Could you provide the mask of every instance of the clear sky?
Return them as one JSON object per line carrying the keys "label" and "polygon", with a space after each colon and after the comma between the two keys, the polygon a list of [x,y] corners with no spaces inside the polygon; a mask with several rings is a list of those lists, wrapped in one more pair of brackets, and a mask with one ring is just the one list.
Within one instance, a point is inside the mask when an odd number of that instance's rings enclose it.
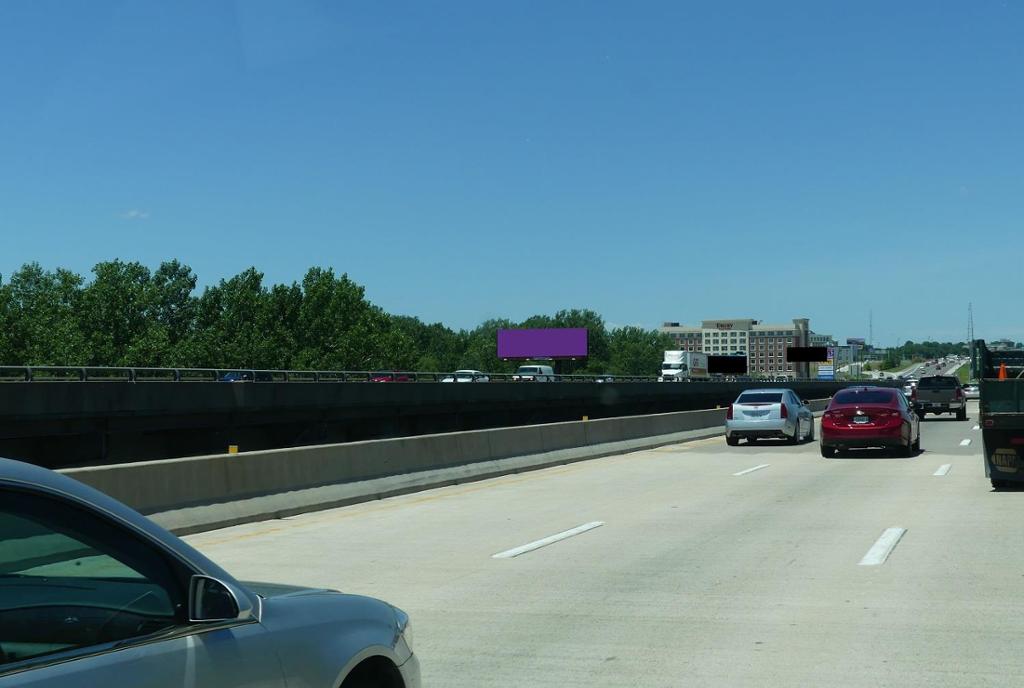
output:
{"label": "clear sky", "polygon": [[696,323],[708,317],[752,317],[773,322],[809,316],[813,329],[841,337],[866,335],[871,310],[876,341],[964,338],[970,300],[978,336],[1024,338],[1019,280],[1024,240],[1024,5],[1001,1],[839,2],[589,2],[585,0],[392,2],[59,1],[0,4],[0,271],[5,277],[27,260],[87,273],[97,261],[119,258],[155,265],[173,256],[191,265],[206,285],[255,265],[271,283],[298,280],[310,265],[330,266],[365,285],[370,298],[389,311],[468,328],[489,317],[521,318],[567,307],[592,307],[613,324]]}

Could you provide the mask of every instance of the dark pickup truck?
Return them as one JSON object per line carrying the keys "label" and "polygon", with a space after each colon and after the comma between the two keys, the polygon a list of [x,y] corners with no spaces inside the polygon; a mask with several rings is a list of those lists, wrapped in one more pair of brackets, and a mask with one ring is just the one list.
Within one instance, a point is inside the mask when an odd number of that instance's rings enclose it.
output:
{"label": "dark pickup truck", "polygon": [[993,488],[1004,488],[1013,483],[1024,483],[1024,351],[988,349],[983,340],[976,340],[972,346],[972,371],[979,380],[979,423],[981,427],[985,458],[986,476],[990,478]]}
{"label": "dark pickup truck", "polygon": [[918,416],[923,419],[926,413],[955,413],[957,420],[966,420],[966,398],[958,377],[953,376],[933,375],[920,378],[917,386],[912,393],[912,403]]}

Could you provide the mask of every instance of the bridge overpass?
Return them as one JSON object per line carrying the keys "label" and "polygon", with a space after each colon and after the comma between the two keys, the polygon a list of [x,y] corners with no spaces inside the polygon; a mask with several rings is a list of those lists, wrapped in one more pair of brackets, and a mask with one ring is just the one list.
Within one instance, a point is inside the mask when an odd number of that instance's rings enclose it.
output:
{"label": "bridge overpass", "polygon": [[0,383],[0,454],[50,467],[60,467],[221,453],[234,444],[242,451],[300,446],[565,421],[675,412],[710,408],[731,403],[742,389],[761,384],[789,386],[805,398],[825,398],[847,383],[800,381],[785,383],[725,382],[662,383],[646,382],[594,382],[451,384],[435,382],[377,384],[335,381],[276,381],[241,383],[120,379],[39,382],[18,381]]}

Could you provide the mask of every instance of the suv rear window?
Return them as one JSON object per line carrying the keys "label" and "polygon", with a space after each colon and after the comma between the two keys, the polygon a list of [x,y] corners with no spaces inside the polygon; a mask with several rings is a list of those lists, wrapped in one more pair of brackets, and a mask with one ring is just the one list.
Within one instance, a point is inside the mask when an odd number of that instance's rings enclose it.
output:
{"label": "suv rear window", "polygon": [[919,389],[938,388],[953,388],[959,386],[959,382],[957,378],[951,377],[944,377],[934,376],[932,377],[921,378],[918,384]]}
{"label": "suv rear window", "polygon": [[782,393],[745,393],[740,395],[736,403],[744,404],[761,403],[777,403],[782,401]]}
{"label": "suv rear window", "polygon": [[839,404],[887,404],[894,402],[894,392],[887,390],[842,390],[835,395],[833,402]]}

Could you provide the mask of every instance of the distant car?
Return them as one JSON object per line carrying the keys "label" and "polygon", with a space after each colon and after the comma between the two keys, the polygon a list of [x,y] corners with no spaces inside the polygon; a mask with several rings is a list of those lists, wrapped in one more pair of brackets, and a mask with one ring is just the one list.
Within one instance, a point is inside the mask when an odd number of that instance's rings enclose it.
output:
{"label": "distant car", "polygon": [[601,383],[608,383],[615,382],[615,377],[610,374],[604,374],[596,377],[594,382]]}
{"label": "distant car", "polygon": [[828,458],[834,456],[836,452],[845,453],[848,449],[873,447],[892,448],[901,456],[910,456],[920,451],[920,419],[911,407],[905,395],[894,389],[886,387],[865,386],[842,389],[833,396],[822,418],[820,446],[821,456]]}
{"label": "distant car", "polygon": [[518,368],[516,372],[512,377],[512,381],[551,382],[555,382],[555,375],[552,367],[545,365],[523,365]]}
{"label": "distant car", "polygon": [[968,384],[962,388],[964,395],[966,399],[978,399],[980,395],[979,386],[976,384]]}
{"label": "distant car", "polygon": [[809,406],[793,390],[784,388],[747,389],[728,407],[725,426],[727,445],[736,446],[742,438],[752,442],[762,438],[784,438],[791,444],[796,444],[804,439],[814,440],[814,418]]}
{"label": "distant car", "polygon": [[218,382],[249,382],[253,381],[253,376],[251,372],[247,371],[229,371],[222,374],[218,378]]}
{"label": "distant car", "polygon": [[370,382],[380,383],[387,382],[410,382],[414,380],[407,373],[402,373],[395,371],[380,371],[372,373],[369,379]]}
{"label": "distant car", "polygon": [[406,613],[381,600],[329,590],[276,584],[240,582],[189,545],[121,503],[69,477],[25,463],[0,458],[0,519],[4,539],[0,554],[0,685],[42,688],[114,686],[254,688],[378,686],[420,688],[419,662],[412,650],[412,633]]}
{"label": "distant car", "polygon": [[451,383],[456,382],[489,382],[489,376],[480,371],[472,370],[458,370],[451,374],[442,378],[441,382]]}

